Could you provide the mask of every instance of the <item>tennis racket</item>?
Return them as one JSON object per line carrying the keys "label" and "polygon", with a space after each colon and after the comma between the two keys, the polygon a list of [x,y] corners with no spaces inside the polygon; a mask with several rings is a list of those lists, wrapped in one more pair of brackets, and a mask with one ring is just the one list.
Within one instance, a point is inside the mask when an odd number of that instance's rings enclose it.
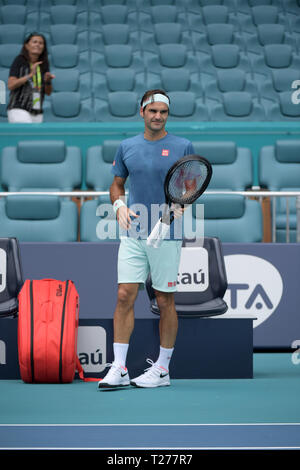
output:
{"label": "tennis racket", "polygon": [[171,224],[175,218],[172,210],[172,204],[178,204],[182,206],[192,203],[199,198],[201,194],[205,191],[211,179],[212,173],[212,168],[210,163],[204,158],[198,155],[187,155],[176,162],[169,170],[166,176],[164,184],[164,189],[167,205],[166,210],[153,229],[147,239],[147,245],[158,248],[167,234]]}

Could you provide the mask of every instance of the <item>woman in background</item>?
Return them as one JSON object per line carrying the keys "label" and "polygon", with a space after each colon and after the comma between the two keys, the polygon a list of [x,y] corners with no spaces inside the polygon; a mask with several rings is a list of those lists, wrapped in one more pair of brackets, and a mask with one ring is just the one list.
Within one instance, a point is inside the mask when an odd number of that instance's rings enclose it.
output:
{"label": "woman in background", "polygon": [[50,95],[52,91],[51,80],[56,77],[50,73],[49,68],[47,45],[44,36],[38,33],[31,33],[25,40],[21,52],[14,60],[10,69],[8,81],[8,88],[10,91],[10,99],[7,107],[8,121],[11,123],[39,123],[43,122],[43,102],[45,94]]}

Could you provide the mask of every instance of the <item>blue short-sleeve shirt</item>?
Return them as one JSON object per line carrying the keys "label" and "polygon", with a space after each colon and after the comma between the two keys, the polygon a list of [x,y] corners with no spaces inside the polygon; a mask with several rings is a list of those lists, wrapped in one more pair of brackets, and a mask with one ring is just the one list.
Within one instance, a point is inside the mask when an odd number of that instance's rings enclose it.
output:
{"label": "blue short-sleeve shirt", "polygon": [[[129,177],[129,197],[127,205],[141,216],[132,223],[139,224],[139,238],[147,238],[153,226],[158,219],[154,210],[151,217],[151,210],[156,207],[165,203],[164,182],[167,173],[170,167],[178,160],[184,156],[195,153],[191,142],[185,138],[179,137],[169,133],[161,139],[154,141],[146,140],[143,133],[134,137],[126,139],[121,143],[117,151],[112,168],[113,175],[125,178]],[[136,205],[143,205],[147,211],[147,217],[145,217],[145,211],[136,211]],[[171,227],[170,235],[170,239],[174,239],[174,231]]]}

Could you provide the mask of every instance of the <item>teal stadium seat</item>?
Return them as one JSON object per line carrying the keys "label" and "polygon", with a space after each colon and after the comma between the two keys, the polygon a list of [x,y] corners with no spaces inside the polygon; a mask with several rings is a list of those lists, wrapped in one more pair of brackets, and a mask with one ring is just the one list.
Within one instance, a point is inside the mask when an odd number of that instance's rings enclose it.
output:
{"label": "teal stadium seat", "polygon": [[195,12],[189,11],[188,15],[190,27],[192,31],[201,32],[207,26],[211,24],[231,24],[234,26],[234,30],[238,32],[238,24],[235,13],[227,7],[227,5],[210,4],[203,6],[200,10],[200,15],[199,11]]}
{"label": "teal stadium seat", "polygon": [[187,5],[187,11],[193,13],[199,13],[203,7],[218,6],[223,6],[225,5],[229,12],[232,13],[236,13],[237,6],[236,5],[236,0],[188,0]]}
{"label": "teal stadium seat", "polygon": [[154,25],[158,23],[172,23],[170,24],[179,23],[182,27],[182,31],[188,30],[189,28],[187,21],[185,12],[181,11],[173,4],[166,4],[162,5],[155,5],[151,7],[145,11],[139,13],[139,27],[142,32],[147,32],[154,33]]}
{"label": "teal stadium seat", "polygon": [[132,47],[133,52],[134,52],[140,49],[140,40],[138,32],[132,32],[130,29],[128,24],[104,24],[99,31],[91,31],[90,33],[91,49],[97,52],[104,53],[104,47],[106,46],[118,44],[123,45],[128,45]]}
{"label": "teal stadium seat", "polygon": [[66,146],[64,141],[46,140],[39,140],[31,141],[19,141],[16,147],[4,147],[2,151],[1,162],[2,185],[9,191],[29,191],[38,190],[71,191],[76,188],[80,188],[82,181],[82,163],[80,147]]}
{"label": "teal stadium seat", "polygon": [[231,24],[211,23],[213,24],[209,24],[200,31],[191,31],[195,51],[200,51],[209,54],[211,53],[211,46],[222,44],[236,44],[243,53],[246,49],[246,45],[241,34],[235,30],[234,26]]}
{"label": "teal stadium seat", "polygon": [[266,107],[267,119],[269,121],[290,121],[299,122],[300,114],[300,108],[299,104],[293,103],[292,98],[292,92],[295,90],[290,90],[292,91],[287,91],[278,93],[278,101],[274,103],[265,100],[264,103],[265,109]]}
{"label": "teal stadium seat", "polygon": [[0,24],[9,24],[13,25],[17,24],[21,25],[25,25],[28,31],[35,31],[38,29],[38,25],[39,15],[37,10],[32,10],[28,7],[24,5],[18,5],[8,4],[0,7]]}
{"label": "teal stadium seat", "polygon": [[266,76],[270,76],[272,70],[276,69],[295,68],[300,68],[300,57],[298,53],[293,52],[292,46],[285,44],[274,44],[270,45],[263,46],[263,55],[256,55],[251,57],[251,61],[253,73],[261,74]]}
{"label": "teal stadium seat", "polygon": [[165,68],[161,70],[159,74],[147,72],[147,89],[164,89],[167,93],[180,91],[187,92],[193,92],[197,98],[202,98],[203,100],[204,93],[203,89],[198,72],[194,73],[191,73],[183,67],[179,68]]}
{"label": "teal stadium seat", "polygon": [[102,7],[114,5],[119,7],[120,5],[127,6],[131,9],[136,9],[136,0],[90,0],[89,4],[89,8],[91,12],[97,11],[95,12],[100,12]]}
{"label": "teal stadium seat", "polygon": [[44,104],[44,120],[47,122],[90,122],[95,120],[93,107],[92,106],[92,100],[90,99],[82,100],[79,92],[64,91],[53,93]]}
{"label": "teal stadium seat", "polygon": [[214,77],[219,69],[235,69],[242,70],[247,73],[251,73],[251,64],[247,55],[235,44],[219,44],[211,46],[211,54],[209,55],[200,51],[196,52],[196,55],[200,72],[204,72],[206,74],[212,74]]}
{"label": "teal stadium seat", "polygon": [[[277,140],[274,145],[263,146],[260,151],[259,158],[259,182],[261,186],[267,188],[271,191],[300,191],[300,140]],[[276,242],[286,242],[286,197],[276,198]],[[289,200],[289,229],[291,242],[296,242],[296,230],[297,226],[296,207],[296,198],[292,196]]]}
{"label": "teal stadium seat", "polygon": [[114,68],[130,68],[136,72],[134,73],[140,73],[144,72],[144,62],[141,55],[139,51],[134,52],[132,46],[128,45],[124,45],[112,44],[104,47],[103,53],[99,53],[94,51],[91,52],[91,67],[94,73],[99,73],[105,74],[109,69]]}
{"label": "teal stadium seat", "polygon": [[276,69],[272,69],[270,77],[260,76],[260,78],[256,80],[258,87],[258,91],[261,99],[266,99],[271,100],[277,103],[279,102],[280,93],[285,92],[291,93],[292,89],[291,87],[292,83],[296,80],[300,80],[300,70],[292,67],[286,67],[288,68]]}
{"label": "teal stadium seat", "polygon": [[260,25],[269,24],[283,24],[286,28],[287,24],[286,17],[282,11],[276,6],[272,5],[259,5],[251,8],[249,14],[245,14],[239,13],[237,15],[241,31],[246,32],[251,32],[255,31],[256,27]]}
{"label": "teal stadium seat", "polygon": [[205,121],[209,120],[209,117],[206,106],[203,102],[201,98],[196,97],[195,93],[188,91],[175,91],[169,93],[170,100],[169,121],[180,121],[184,120],[193,121]]}
{"label": "teal stadium seat", "polygon": [[142,97],[144,93],[145,89],[146,78],[144,72],[140,73],[135,73],[135,71],[130,68],[112,68],[107,70],[105,74],[93,74],[93,86],[94,96],[96,99],[107,100],[109,93],[120,91],[127,92],[127,91],[136,93],[138,97]]}
{"label": "teal stadium seat", "polygon": [[157,23],[153,25],[153,32],[141,32],[141,46],[143,50],[148,52],[159,53],[159,46],[165,44],[182,44],[187,47],[187,51],[191,51],[193,47],[190,35],[187,31],[183,31],[181,23]]}
{"label": "teal stadium seat", "polygon": [[16,56],[20,54],[22,48],[22,44],[12,44],[8,43],[10,44],[1,44],[0,47],[0,68],[5,68],[10,69],[12,63]]}
{"label": "teal stadium seat", "polygon": [[175,68],[180,68],[182,67],[189,71],[189,73],[194,73],[198,71],[198,64],[195,55],[190,51],[188,51],[187,47],[183,44],[164,44],[159,46],[158,47],[158,53],[144,52],[144,58],[147,71],[152,72],[159,73],[166,68],[174,69]]}
{"label": "teal stadium seat", "polygon": [[[62,69],[54,69],[54,68],[50,70],[55,76],[52,82],[52,87],[53,93],[60,92],[79,92],[81,99],[84,100],[91,98],[92,94],[92,87],[91,74],[89,73],[80,74],[78,68]],[[51,101],[51,97],[45,96],[46,101]]]}
{"label": "teal stadium seat", "polygon": [[[257,242],[262,240],[262,213],[260,203],[254,200],[250,200],[242,196],[234,195],[211,195],[205,192],[193,206],[192,211],[189,215],[191,218],[190,227],[195,231],[195,224],[197,217],[202,214],[197,214],[196,203],[204,204],[204,231],[205,236],[214,236],[219,237],[222,242]],[[199,141],[193,141],[193,145],[196,153],[208,159],[211,163],[213,167],[213,175],[209,186],[208,191],[243,191],[252,186],[253,181],[252,158],[251,152],[249,148],[238,147],[234,142],[226,141],[221,142]],[[192,232],[187,231],[184,235],[188,238],[192,238]]]}
{"label": "teal stadium seat", "polygon": [[14,24],[13,27],[9,24],[1,24],[0,27],[0,44],[19,44],[21,50],[21,44],[22,46],[25,36],[26,32],[26,28],[25,25],[21,24]]}
{"label": "teal stadium seat", "polygon": [[50,64],[52,68],[59,69],[57,68],[65,69],[69,69],[74,68],[78,69],[80,73],[86,73],[90,72],[89,54],[88,51],[80,52],[78,45],[74,44],[60,44],[52,46],[49,50],[49,54]]}
{"label": "teal stadium seat", "polygon": [[101,100],[95,99],[95,115],[96,121],[118,121],[122,122],[129,121],[136,121],[140,120],[139,109],[139,98],[135,92],[127,91],[120,91],[116,92],[108,93],[107,100]]}
{"label": "teal stadium seat", "polygon": [[49,49],[51,49],[51,46],[65,44],[72,44],[78,46],[79,52],[87,51],[89,48],[89,38],[88,31],[78,32],[76,25],[72,24],[55,24],[50,26],[50,30],[47,34],[46,32],[45,35]]}
{"label": "teal stadium seat", "polygon": [[298,0],[285,0],[283,3],[283,7],[286,13],[294,15],[299,15],[300,13],[300,1]]}
{"label": "teal stadium seat", "polygon": [[208,101],[210,117],[212,121],[266,121],[266,112],[263,106],[259,103],[257,98],[252,98],[250,93],[243,91],[234,91],[232,92],[226,92],[222,94],[222,102],[211,101],[209,104]]}
{"label": "teal stadium seat", "polygon": [[291,46],[296,51],[296,43],[295,39],[292,35],[288,33],[283,25],[279,24],[263,24],[257,26],[256,30],[251,33],[244,35],[245,41],[247,45],[247,49],[248,53],[253,53],[262,56],[264,55],[264,46],[278,44],[287,44]]}
{"label": "teal stadium seat", "polygon": [[73,201],[61,200],[55,196],[19,196],[9,196],[0,200],[0,237],[14,237],[23,242],[73,242],[77,240],[78,220],[77,206]]}
{"label": "teal stadium seat", "polygon": [[50,6],[49,11],[41,10],[40,15],[40,29],[45,32],[50,32],[50,26],[56,24],[74,24],[79,32],[88,30],[88,10],[81,11],[76,3],[71,5],[62,4],[60,5]]}
{"label": "teal stadium seat", "polygon": [[115,24],[127,24],[129,27],[131,32],[137,31],[139,22],[138,23],[137,9],[130,9],[126,4],[122,4],[117,6],[114,4],[108,4],[91,13],[90,18],[90,30],[98,32],[104,25]]}
{"label": "teal stadium seat", "polygon": [[214,100],[220,102],[223,100],[223,93],[232,92],[247,92],[254,98],[258,98],[258,90],[256,82],[253,81],[251,74],[237,68],[228,69],[218,69],[215,76],[209,75],[201,73],[201,79],[207,100]]}
{"label": "teal stadium seat", "polygon": [[[80,227],[81,241],[89,242],[106,241],[115,241],[119,240],[119,228],[116,222],[115,214],[113,213],[109,195],[103,195],[93,200],[84,202],[81,208],[80,219]],[[108,191],[113,180],[113,175],[111,171],[113,161],[117,150],[122,140],[105,140],[101,146],[93,146],[88,148],[86,159],[86,183],[87,187],[96,191]],[[97,230],[98,223],[104,218],[108,219],[109,228],[111,229],[111,238],[101,238],[100,234]],[[102,204],[107,204],[108,213],[104,212],[105,207],[103,206],[102,218],[97,213],[97,208]],[[104,224],[102,236],[107,236]],[[126,189],[128,189],[128,179],[126,182]]]}

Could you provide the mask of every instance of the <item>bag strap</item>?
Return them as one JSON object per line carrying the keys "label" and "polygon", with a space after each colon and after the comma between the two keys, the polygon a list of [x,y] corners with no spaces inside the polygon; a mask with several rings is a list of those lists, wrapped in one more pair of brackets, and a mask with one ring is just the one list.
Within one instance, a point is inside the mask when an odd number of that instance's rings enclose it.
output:
{"label": "bag strap", "polygon": [[79,360],[78,356],[76,356],[76,368],[78,372],[79,376],[79,378],[85,382],[97,382],[101,380],[101,379],[94,377],[85,377],[84,375],[84,371]]}

